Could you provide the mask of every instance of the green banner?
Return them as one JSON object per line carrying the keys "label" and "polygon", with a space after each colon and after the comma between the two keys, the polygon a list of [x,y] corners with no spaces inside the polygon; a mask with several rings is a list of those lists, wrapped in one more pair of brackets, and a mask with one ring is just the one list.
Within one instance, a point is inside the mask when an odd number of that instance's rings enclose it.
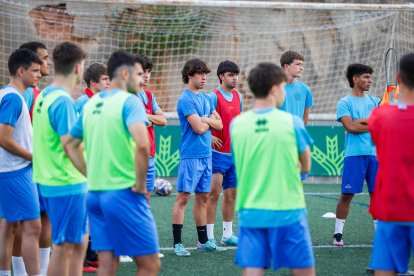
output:
{"label": "green banner", "polygon": [[[312,165],[311,176],[339,176],[342,174],[344,153],[344,143],[345,133],[343,127],[339,126],[308,126],[307,129],[314,141],[314,144],[311,149],[312,153]],[[162,127],[155,127],[157,153],[155,157],[156,165],[156,170],[157,176],[164,177],[177,176],[178,172],[179,158],[179,147],[181,136],[180,127],[176,125]]]}

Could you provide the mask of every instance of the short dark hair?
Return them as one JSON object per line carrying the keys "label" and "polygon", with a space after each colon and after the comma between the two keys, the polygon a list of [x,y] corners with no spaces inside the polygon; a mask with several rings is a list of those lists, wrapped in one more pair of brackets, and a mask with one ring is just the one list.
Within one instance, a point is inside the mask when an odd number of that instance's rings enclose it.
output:
{"label": "short dark hair", "polygon": [[221,84],[222,82],[220,78],[220,75],[225,73],[228,72],[232,73],[239,74],[240,70],[237,64],[231,61],[227,60],[226,61],[222,61],[218,66],[217,71],[217,75],[220,81]]}
{"label": "short dark hair", "polygon": [[198,73],[199,74],[205,73],[207,74],[211,72],[211,71],[206,63],[202,60],[198,58],[194,58],[187,61],[184,66],[181,73],[182,73],[182,80],[186,85],[189,81],[189,76],[193,76]]}
{"label": "short dark hair", "polygon": [[53,59],[55,71],[56,74],[60,74],[66,76],[70,74],[73,71],[75,64],[80,62],[85,59],[86,53],[77,45],[71,42],[64,42],[59,44],[54,48],[53,53]]}
{"label": "short dark hair", "polygon": [[349,85],[352,89],[354,86],[353,77],[355,76],[359,76],[366,73],[371,74],[373,73],[373,71],[372,67],[362,64],[356,63],[354,64],[350,64],[347,69],[346,76],[348,80],[349,84]]}
{"label": "short dark hair", "polygon": [[108,75],[110,79],[111,80],[112,80],[118,68],[125,66],[131,67],[135,65],[135,63],[139,63],[142,67],[142,59],[137,56],[127,52],[123,51],[119,50],[121,51],[116,51],[112,53],[108,61]]}
{"label": "short dark hair", "polygon": [[154,65],[152,61],[148,56],[144,55],[139,55],[139,59],[140,58],[142,62],[141,62],[143,69],[144,70],[148,70],[152,71],[152,70],[154,66]]}
{"label": "short dark hair", "polygon": [[20,45],[19,49],[27,49],[32,51],[36,54],[38,49],[43,49],[47,50],[47,47],[42,42],[34,41],[30,41],[32,42],[27,42],[21,45]]}
{"label": "short dark hair", "polygon": [[408,88],[413,89],[414,89],[414,52],[406,54],[400,59],[399,68],[399,73],[401,80]]}
{"label": "short dark hair", "polygon": [[303,61],[305,61],[305,59],[303,55],[298,52],[290,50],[284,53],[283,53],[280,59],[280,63],[283,68],[285,64],[290,65],[295,59]]}
{"label": "short dark hair", "polygon": [[41,65],[43,64],[43,62],[33,51],[26,49],[16,49],[10,56],[8,62],[8,66],[9,72],[11,76],[15,76],[19,68],[22,67],[26,70],[34,63]]}
{"label": "short dark hair", "polygon": [[106,65],[102,63],[97,62],[92,64],[85,70],[84,75],[83,77],[88,87],[90,87],[90,84],[91,80],[98,82],[102,75],[108,75],[107,67]]}
{"label": "short dark hair", "polygon": [[280,67],[276,64],[264,62],[259,64],[254,68],[250,72],[248,78],[248,83],[251,90],[255,98],[266,98],[268,95],[271,89],[274,85],[278,85],[284,82],[286,82],[287,78],[285,71]]}

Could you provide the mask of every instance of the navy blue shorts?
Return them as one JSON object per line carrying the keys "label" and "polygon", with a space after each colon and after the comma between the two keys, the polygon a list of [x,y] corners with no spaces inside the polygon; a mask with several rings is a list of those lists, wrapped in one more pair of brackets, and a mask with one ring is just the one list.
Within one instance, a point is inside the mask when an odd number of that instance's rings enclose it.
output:
{"label": "navy blue shorts", "polygon": [[300,221],[286,226],[270,228],[252,228],[240,227],[238,245],[235,260],[236,264],[243,268],[268,268],[272,266],[274,270],[284,267],[291,268],[308,268],[314,266],[314,259],[307,219],[304,216]]}
{"label": "navy blue shorts", "polygon": [[224,191],[225,190],[229,188],[236,188],[237,184],[237,181],[235,169],[235,168],[232,155],[221,154],[217,152],[213,151],[212,154],[212,170],[213,174],[215,173],[219,173],[223,175],[223,181],[222,186]]}
{"label": "navy blue shorts", "polygon": [[149,157],[149,161],[147,175],[146,182],[147,186],[147,190],[148,192],[152,192],[154,189],[155,179],[156,175],[155,160],[153,156]]}
{"label": "navy blue shorts", "polygon": [[130,188],[120,190],[96,192],[97,191],[89,191],[87,204],[92,243],[92,249],[96,251],[113,251],[115,256],[127,255],[130,256],[140,256],[156,254],[159,252],[159,244],[156,226],[148,203],[145,195],[134,193]]}
{"label": "navy blue shorts", "polygon": [[212,161],[211,156],[207,158],[181,159],[179,165],[177,183],[177,192],[183,192],[190,193],[195,192],[199,193],[210,192],[211,188],[212,168]]}
{"label": "navy blue shorts", "polygon": [[341,192],[344,194],[350,194],[361,193],[363,189],[364,180],[366,180],[369,193],[373,192],[375,183],[378,166],[378,162],[375,156],[366,155],[364,156],[349,156],[344,159],[344,164],[342,180],[342,187]]}
{"label": "navy blue shorts", "polygon": [[26,167],[15,171],[0,173],[0,204],[3,212],[3,216],[7,222],[14,222],[26,220],[32,220],[40,218],[39,204],[38,191],[36,185],[32,180],[32,164]]}
{"label": "navy blue shorts", "polygon": [[371,258],[370,267],[377,270],[388,270],[395,271],[399,273],[406,273],[409,269],[410,252],[414,252],[414,222],[405,224],[403,223],[388,222],[378,221],[377,228],[375,233],[374,244]]}
{"label": "navy blue shorts", "polygon": [[71,243],[82,243],[84,239],[84,235],[87,234],[86,215],[86,193],[81,193],[81,194],[53,197],[43,197],[43,199],[52,228],[52,240],[54,244]]}

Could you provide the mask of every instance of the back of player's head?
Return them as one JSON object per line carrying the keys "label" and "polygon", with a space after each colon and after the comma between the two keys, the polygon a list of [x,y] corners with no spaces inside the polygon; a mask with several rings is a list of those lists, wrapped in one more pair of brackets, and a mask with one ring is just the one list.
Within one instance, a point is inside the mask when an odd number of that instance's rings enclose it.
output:
{"label": "back of player's head", "polygon": [[399,74],[401,82],[410,89],[414,89],[414,52],[405,55],[400,59],[399,68]]}
{"label": "back of player's head", "polygon": [[220,78],[220,75],[225,73],[227,72],[237,74],[239,74],[240,70],[237,64],[231,61],[227,60],[226,61],[222,61],[218,66],[217,71],[217,75],[220,81],[220,83],[222,82]]}
{"label": "back of player's head", "polygon": [[33,41],[22,44],[19,48],[20,49],[27,49],[32,51],[36,54],[38,49],[43,49],[47,50],[47,47],[41,42],[36,41]]}
{"label": "back of player's head", "polygon": [[187,61],[184,66],[182,70],[182,80],[186,85],[189,81],[189,76],[193,76],[196,74],[203,74],[203,73],[207,74],[211,72],[211,71],[206,63],[202,60],[198,58],[194,58]]}
{"label": "back of player's head", "polygon": [[298,60],[305,61],[304,56],[301,54],[295,51],[290,50],[284,53],[283,53],[280,59],[280,63],[283,68],[285,64],[288,65],[292,64],[294,60]]}
{"label": "back of player's head", "polygon": [[359,76],[366,73],[371,74],[373,73],[373,71],[372,67],[362,64],[354,63],[356,64],[350,64],[347,69],[346,76],[348,80],[350,87],[353,88],[354,86],[353,76]]}
{"label": "back of player's head", "polygon": [[9,72],[11,76],[15,76],[19,68],[22,67],[26,70],[34,63],[41,65],[43,64],[42,60],[32,51],[27,49],[16,49],[10,56],[8,62],[8,66]]}
{"label": "back of player's head", "polygon": [[264,62],[259,64],[254,68],[250,72],[248,78],[248,83],[251,90],[255,97],[256,98],[266,98],[269,94],[270,91],[274,85],[278,85],[284,82],[286,82],[287,78],[285,71],[280,67],[275,64],[271,63]]}
{"label": "back of player's head", "polygon": [[147,70],[152,71],[152,70],[154,66],[153,62],[152,61],[148,56],[144,55],[139,55],[139,59],[140,58],[143,69],[143,70]]}
{"label": "back of player's head", "polygon": [[92,80],[97,83],[98,83],[102,75],[108,75],[107,67],[106,65],[102,63],[97,62],[92,64],[85,70],[84,75],[84,80],[89,88],[90,86],[90,84],[91,80]]}
{"label": "back of player's head", "polygon": [[108,75],[111,81],[116,75],[118,70],[119,69],[124,66],[128,67],[132,67],[135,66],[135,63],[139,63],[142,67],[142,60],[137,56],[127,52],[123,51],[117,51],[112,53],[108,61]]}
{"label": "back of player's head", "polygon": [[86,53],[77,45],[71,42],[64,42],[59,44],[54,48],[53,55],[53,59],[55,71],[55,74],[63,75],[66,76],[73,72],[75,65],[81,62],[85,59]]}

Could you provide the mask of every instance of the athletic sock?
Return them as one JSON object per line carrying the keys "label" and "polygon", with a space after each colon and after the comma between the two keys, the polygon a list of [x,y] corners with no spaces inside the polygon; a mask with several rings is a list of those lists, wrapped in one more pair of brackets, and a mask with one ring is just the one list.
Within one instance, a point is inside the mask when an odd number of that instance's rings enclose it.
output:
{"label": "athletic sock", "polygon": [[46,247],[48,248],[41,248],[39,249],[40,265],[41,274],[43,275],[47,275],[47,273],[50,257],[51,247]]}
{"label": "athletic sock", "polygon": [[207,232],[208,240],[214,239],[214,224],[207,224]]}
{"label": "athletic sock", "polygon": [[11,270],[0,270],[0,276],[11,276]]}
{"label": "athletic sock", "polygon": [[338,233],[342,234],[345,222],[345,219],[340,219],[336,218],[335,227],[335,232],[334,234]]}
{"label": "athletic sock", "polygon": [[22,257],[18,257],[12,256],[12,262],[13,274],[16,276],[25,276],[26,274],[25,265]]}
{"label": "athletic sock", "polygon": [[205,225],[203,226],[196,226],[197,230],[198,237],[198,241],[202,244],[204,244],[208,241],[207,230],[207,226]]}
{"label": "athletic sock", "polygon": [[233,223],[232,221],[228,222],[223,221],[223,237],[225,238],[229,238],[231,237],[233,233],[232,232],[232,223]]}
{"label": "athletic sock", "polygon": [[374,229],[376,232],[377,228],[378,220],[373,220],[374,224]]}
{"label": "athletic sock", "polygon": [[173,231],[174,247],[176,243],[177,244],[182,243],[181,240],[181,234],[183,226],[183,224],[172,224]]}

